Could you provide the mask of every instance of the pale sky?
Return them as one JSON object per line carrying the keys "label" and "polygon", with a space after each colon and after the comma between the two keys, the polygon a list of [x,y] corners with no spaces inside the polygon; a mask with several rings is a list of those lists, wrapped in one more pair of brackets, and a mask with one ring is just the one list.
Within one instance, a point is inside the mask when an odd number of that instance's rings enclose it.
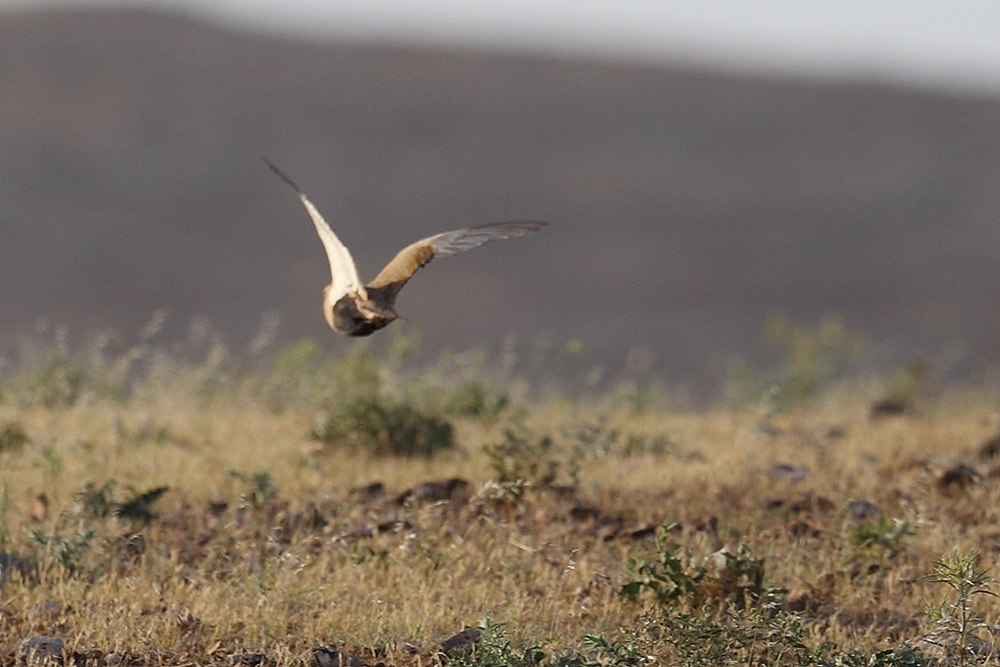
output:
{"label": "pale sky", "polygon": [[1000,97],[1000,0],[265,0],[62,0],[0,0],[0,9],[93,4],[173,8],[220,23],[284,34],[297,34],[316,39],[345,39],[456,45],[507,51],[524,51],[647,60],[656,62],[696,64],[714,69],[796,74],[915,84],[923,87],[978,92]]}

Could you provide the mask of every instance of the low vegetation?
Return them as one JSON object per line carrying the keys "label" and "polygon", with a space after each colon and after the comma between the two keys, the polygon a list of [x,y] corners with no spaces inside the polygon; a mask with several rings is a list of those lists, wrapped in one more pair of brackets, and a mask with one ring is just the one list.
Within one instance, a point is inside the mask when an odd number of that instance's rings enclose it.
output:
{"label": "low vegetation", "polygon": [[[28,339],[0,367],[0,661],[13,665],[22,640],[60,637],[63,663],[82,665],[420,665],[446,663],[467,667],[642,667],[648,665],[963,665],[997,663],[998,604],[992,569],[1000,552],[1000,464],[992,446],[1000,397],[987,386],[927,388],[929,368],[912,364],[882,381],[852,372],[861,338],[833,319],[814,329],[782,322],[769,333],[788,357],[784,367],[765,373],[738,362],[727,386],[725,407],[692,408],[646,374],[586,392],[515,376],[487,353],[446,354],[431,364],[413,362],[414,338],[392,338],[384,349],[363,343],[329,354],[308,341],[270,352],[262,344],[239,356],[203,330],[176,345],[101,339],[73,350],[61,332]],[[888,397],[906,401],[906,410],[886,413],[872,408]]]}

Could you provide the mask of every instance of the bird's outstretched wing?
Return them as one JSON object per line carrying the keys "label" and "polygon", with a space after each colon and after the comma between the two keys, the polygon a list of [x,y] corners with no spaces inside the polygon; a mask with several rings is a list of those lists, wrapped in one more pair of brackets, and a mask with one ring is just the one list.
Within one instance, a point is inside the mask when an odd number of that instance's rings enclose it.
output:
{"label": "bird's outstretched wing", "polygon": [[397,253],[394,257],[368,285],[369,296],[373,299],[379,299],[391,306],[400,290],[418,269],[437,257],[445,257],[475,248],[491,240],[515,238],[544,227],[548,223],[533,221],[491,223],[470,228],[441,233],[410,244]]}
{"label": "bird's outstretched wing", "polygon": [[362,298],[367,299],[367,293],[358,273],[356,266],[348,250],[333,231],[316,208],[296,184],[270,161],[263,158],[268,167],[295,190],[312,220],[327,253],[331,271],[331,283],[326,294],[333,304],[349,292],[359,293]]}

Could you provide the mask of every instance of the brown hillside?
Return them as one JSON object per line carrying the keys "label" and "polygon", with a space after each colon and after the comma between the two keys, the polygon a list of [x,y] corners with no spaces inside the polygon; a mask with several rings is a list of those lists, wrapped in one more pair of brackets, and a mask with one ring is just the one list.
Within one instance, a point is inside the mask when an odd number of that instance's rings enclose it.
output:
{"label": "brown hillside", "polygon": [[554,59],[295,42],[231,32],[172,16],[132,11],[55,11],[0,14],[0,353],[39,316],[67,324],[72,334],[113,326],[132,336],[156,308],[166,308],[175,335],[201,314],[236,345],[251,338],[264,311],[279,310],[285,339],[307,336],[341,346],[320,314],[320,292],[328,276],[320,243],[294,196],[259,161],[266,154],[298,180],[352,249],[364,277],[370,277],[403,243],[446,229],[502,219],[546,219],[553,225],[538,235],[436,263],[420,273],[399,299],[399,311],[423,332],[426,350],[497,343],[510,333],[524,341],[580,337],[593,357],[615,370],[631,348],[647,347],[665,377],[702,383],[719,375],[727,354],[762,355],[762,325],[775,312],[806,319],[837,311],[891,357],[918,351],[938,360],[951,348],[974,373],[1000,359],[1000,103],[857,85],[822,85]]}

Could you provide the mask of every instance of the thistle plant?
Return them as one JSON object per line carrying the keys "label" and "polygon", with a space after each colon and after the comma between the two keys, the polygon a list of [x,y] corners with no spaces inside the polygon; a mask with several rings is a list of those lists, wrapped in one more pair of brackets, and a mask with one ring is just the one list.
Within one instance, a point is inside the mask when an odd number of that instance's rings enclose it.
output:
{"label": "thistle plant", "polygon": [[[981,567],[978,551],[967,554],[957,554],[934,561],[935,569],[928,577],[932,582],[943,584],[950,589],[954,597],[951,603],[944,602],[930,611],[942,632],[938,636],[954,637],[954,649],[956,664],[961,667],[976,661],[977,655],[983,653],[975,649],[983,644],[974,634],[976,630],[990,627],[972,610],[972,601],[975,596],[984,595],[996,596],[991,590],[992,579],[989,575],[989,568]],[[952,643],[947,642],[946,651]]]}

